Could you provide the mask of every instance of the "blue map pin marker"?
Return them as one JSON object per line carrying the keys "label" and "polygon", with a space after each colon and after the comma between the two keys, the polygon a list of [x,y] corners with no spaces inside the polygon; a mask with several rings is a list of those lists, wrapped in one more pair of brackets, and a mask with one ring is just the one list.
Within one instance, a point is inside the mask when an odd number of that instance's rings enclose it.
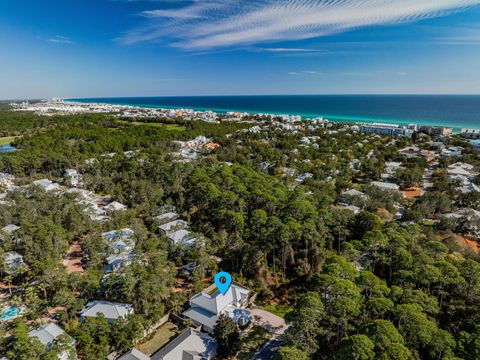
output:
{"label": "blue map pin marker", "polygon": [[222,294],[223,295],[225,295],[229,288],[232,282],[232,279],[230,274],[226,272],[220,272],[215,275],[214,280],[215,284],[219,290]]}

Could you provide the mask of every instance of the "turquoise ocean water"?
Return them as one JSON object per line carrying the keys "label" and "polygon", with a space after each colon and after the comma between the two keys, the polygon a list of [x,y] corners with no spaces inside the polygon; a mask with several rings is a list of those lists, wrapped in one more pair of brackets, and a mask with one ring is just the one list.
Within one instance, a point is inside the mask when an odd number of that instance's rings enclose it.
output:
{"label": "turquoise ocean water", "polygon": [[461,128],[475,128],[480,129],[480,95],[300,95],[290,96],[196,96],[174,97],[143,97],[68,99],[78,101],[142,106],[144,107],[179,108],[190,108],[196,110],[210,110],[218,112],[239,111],[245,112],[299,115],[305,118],[323,116],[333,121],[348,122],[383,122],[403,124],[413,123],[453,127],[457,132]]}

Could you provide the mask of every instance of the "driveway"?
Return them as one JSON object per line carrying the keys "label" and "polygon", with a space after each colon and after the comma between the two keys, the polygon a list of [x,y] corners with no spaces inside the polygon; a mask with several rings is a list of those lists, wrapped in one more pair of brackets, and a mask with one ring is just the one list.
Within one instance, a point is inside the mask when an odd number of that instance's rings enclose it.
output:
{"label": "driveway", "polygon": [[282,341],[278,339],[273,339],[265,344],[251,359],[252,360],[268,360],[272,359],[282,344]]}
{"label": "driveway", "polygon": [[276,337],[284,334],[284,333],[288,327],[284,319],[272,313],[254,306],[253,306],[247,310],[249,310],[253,319],[253,324],[261,326],[270,332]]}

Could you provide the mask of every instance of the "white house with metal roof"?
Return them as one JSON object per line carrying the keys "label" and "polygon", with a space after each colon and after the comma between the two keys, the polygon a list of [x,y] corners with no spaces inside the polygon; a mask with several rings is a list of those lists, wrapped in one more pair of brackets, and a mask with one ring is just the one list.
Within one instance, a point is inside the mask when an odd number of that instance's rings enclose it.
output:
{"label": "white house with metal roof", "polygon": [[111,302],[107,301],[92,301],[87,304],[80,312],[80,321],[84,321],[87,317],[98,317],[98,314],[103,314],[106,319],[110,324],[119,319],[120,318],[125,318],[134,313],[133,305],[129,304]]}
{"label": "white house with metal roof", "polygon": [[183,313],[184,316],[191,319],[196,326],[202,326],[206,332],[212,333],[219,315],[224,314],[228,315],[237,322],[242,323],[246,322],[250,320],[248,311],[244,310],[248,305],[250,290],[236,283],[232,284],[223,296],[214,284],[193,296],[189,302],[191,307]]}
{"label": "white house with metal roof", "polygon": [[[29,333],[29,337],[35,337],[50,351],[62,335],[66,335],[65,331],[55,324],[53,323],[45,323],[38,328],[30,331]],[[70,349],[64,351],[58,355],[58,359],[63,360],[72,360],[77,359],[75,348],[75,340],[71,337],[67,335],[65,339],[69,341],[68,345]]]}
{"label": "white house with metal roof", "polygon": [[171,232],[178,230],[185,229],[188,227],[188,223],[183,220],[179,219],[177,220],[171,221],[164,224],[158,226],[158,228],[159,232],[165,235]]}

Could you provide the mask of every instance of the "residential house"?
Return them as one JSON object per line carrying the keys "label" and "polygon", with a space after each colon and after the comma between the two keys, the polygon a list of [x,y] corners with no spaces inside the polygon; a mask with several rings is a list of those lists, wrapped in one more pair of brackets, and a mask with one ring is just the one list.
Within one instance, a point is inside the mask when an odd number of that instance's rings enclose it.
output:
{"label": "residential house", "polygon": [[108,211],[124,211],[128,209],[128,206],[120,203],[116,201],[113,201],[103,208]]}
{"label": "residential house", "polygon": [[166,237],[170,239],[175,245],[183,244],[188,245],[193,245],[197,240],[196,238],[192,238],[192,235],[190,231],[184,229],[180,229],[180,230],[173,231],[166,234]]}
{"label": "residential house", "polygon": [[441,156],[446,157],[450,157],[461,156],[462,154],[463,148],[461,147],[450,147],[446,149],[443,149],[441,152]]}
{"label": "residential house", "polygon": [[[29,332],[29,337],[36,338],[50,351],[62,335],[66,335],[65,331],[55,324],[53,323],[45,323],[38,328],[33,330]],[[71,337],[67,335],[66,339],[69,339],[68,347],[71,349],[65,350],[58,355],[58,359],[63,360],[73,360],[77,358],[75,348],[75,340]]]}
{"label": "residential house", "polygon": [[209,360],[215,358],[217,351],[217,342],[210,336],[192,328],[189,328],[174,339],[159,351],[152,355],[151,360]]}
{"label": "residential house", "polygon": [[177,213],[173,212],[166,212],[168,213],[164,213],[153,218],[153,220],[157,222],[158,223],[162,223],[169,222],[175,220],[179,218],[179,216]]}
{"label": "residential house", "polygon": [[479,174],[473,171],[474,166],[469,164],[458,162],[451,165],[447,168],[447,172],[449,176],[449,181],[458,183],[458,190],[463,193],[469,193],[473,191],[480,191],[480,187],[471,181]]}
{"label": "residential house", "polygon": [[42,180],[37,180],[32,183],[36,186],[37,186],[41,187],[43,190],[48,192],[53,191],[59,191],[61,188],[59,184],[57,183],[55,183],[48,179],[40,179]]}
{"label": "residential house", "polygon": [[373,181],[371,184],[383,190],[392,191],[399,191],[400,188],[399,185],[392,183],[383,182]]}
{"label": "residential house", "polygon": [[188,223],[183,220],[179,219],[177,220],[171,221],[167,223],[159,225],[158,228],[159,232],[165,235],[166,235],[171,232],[182,229],[186,229],[188,227]]}
{"label": "residential house", "polygon": [[6,188],[8,188],[12,186],[15,179],[15,176],[11,174],[7,173],[0,172],[0,186]]}
{"label": "residential house", "polygon": [[12,251],[4,254],[4,269],[5,273],[9,274],[13,274],[23,269],[28,269],[28,267],[25,263],[23,259],[23,256],[14,251]]}
{"label": "residential house", "polygon": [[119,358],[116,360],[150,360],[151,358],[140,351],[134,348],[132,349],[123,355]]}
{"label": "residential house", "polygon": [[118,303],[106,301],[92,301],[87,304],[80,312],[80,321],[83,322],[86,318],[93,317],[98,317],[98,314],[102,314],[109,323],[110,324],[117,320],[121,318],[126,318],[134,313],[133,306],[130,304]]}
{"label": "residential house", "polygon": [[298,183],[301,184],[305,181],[305,180],[309,178],[313,178],[313,174],[309,173],[305,173],[303,174],[302,174],[294,180]]}
{"label": "residential house", "polygon": [[79,186],[79,185],[81,181],[81,175],[74,169],[66,169],[64,175],[65,180],[70,182],[71,186],[75,187]]}
{"label": "residential house", "polygon": [[184,316],[192,320],[196,326],[201,326],[207,332],[212,333],[218,318],[221,314],[226,314],[239,324],[244,324],[250,322],[250,315],[248,311],[244,310],[247,306],[249,301],[249,297],[251,293],[248,289],[236,283],[232,284],[223,296],[214,284],[193,296],[189,302],[190,308],[183,313]]}

